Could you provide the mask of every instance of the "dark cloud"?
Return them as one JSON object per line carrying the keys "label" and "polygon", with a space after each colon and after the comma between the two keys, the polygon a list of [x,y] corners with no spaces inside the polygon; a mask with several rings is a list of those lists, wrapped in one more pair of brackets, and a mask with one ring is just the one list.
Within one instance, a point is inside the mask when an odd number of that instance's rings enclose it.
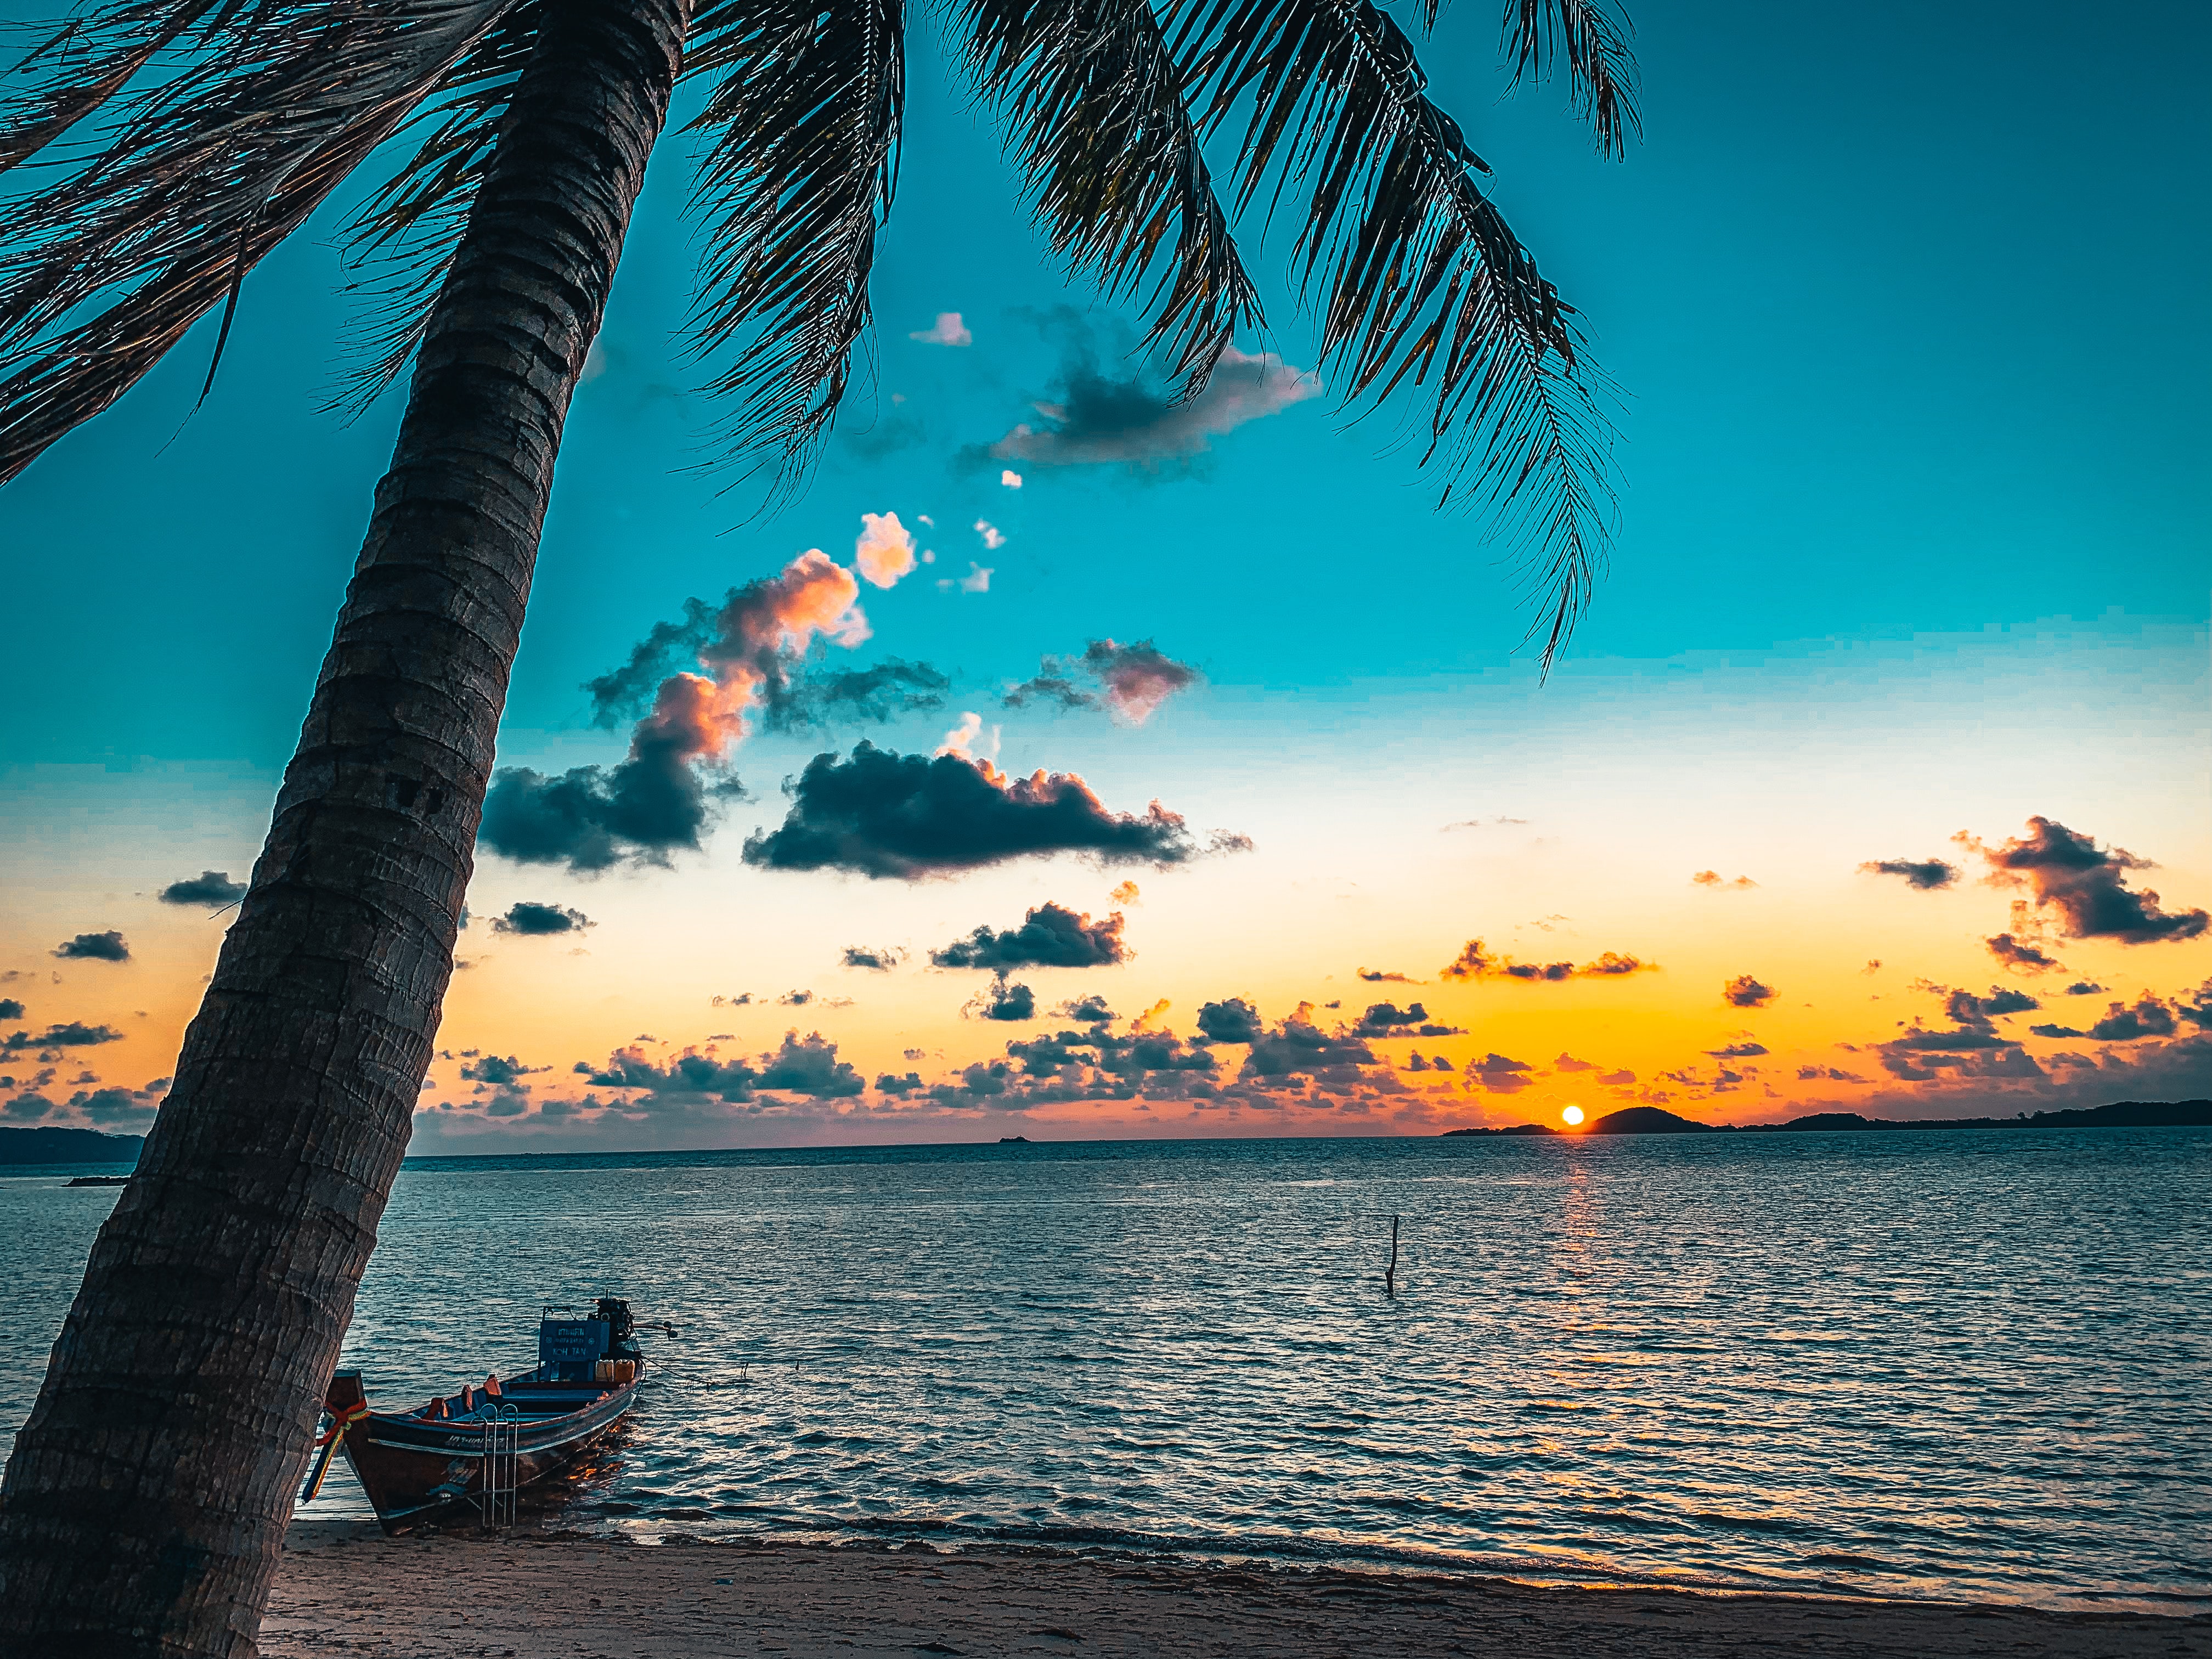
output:
{"label": "dark cloud", "polygon": [[1084,1024],[1099,1024],[1113,1022],[1118,1018],[1101,995],[1091,994],[1064,1003],[1054,1012],[1059,1016]]}
{"label": "dark cloud", "polygon": [[2209,1030],[2212,1030],[2212,980],[2209,980],[2187,997],[2176,997],[2175,1011],[2182,1018]]}
{"label": "dark cloud", "polygon": [[2002,966],[2018,971],[2034,974],[2063,969],[2063,964],[2034,945],[2017,938],[2008,931],[1990,937],[1984,941],[1989,951]]}
{"label": "dark cloud", "polygon": [[1029,910],[1021,926],[1000,931],[979,925],[971,935],[931,953],[931,961],[937,966],[1000,971],[1024,966],[1081,968],[1122,964],[1133,955],[1123,940],[1124,917],[1118,911],[1094,923],[1087,913],[1079,914],[1048,901]]}
{"label": "dark cloud", "polygon": [[1595,959],[1578,966],[1565,961],[1541,963],[1525,963],[1489,954],[1482,939],[1468,939],[1457,957],[1438,971],[1443,979],[1462,981],[1496,976],[1534,982],[1559,982],[1575,978],[1613,978],[1645,971],[1658,971],[1658,964],[1608,950]]}
{"label": "dark cloud", "polygon": [[711,1006],[718,1007],[727,1006],[734,1008],[753,1005],[757,1000],[752,993],[749,992],[731,996],[716,995],[711,999]]}
{"label": "dark cloud", "polygon": [[550,904],[524,901],[514,903],[504,915],[495,918],[491,925],[495,933],[536,937],[549,936],[579,931],[595,926],[582,912]]}
{"label": "dark cloud", "polygon": [[1533,1068],[1527,1063],[1492,1052],[1480,1060],[1470,1060],[1465,1069],[1469,1080],[1492,1092],[1514,1093],[1529,1086],[1535,1080],[1529,1074]]}
{"label": "dark cloud", "polygon": [[550,1069],[544,1066],[535,1067],[526,1066],[516,1056],[484,1055],[461,1067],[460,1075],[463,1079],[495,1085],[512,1085],[524,1077]]}
{"label": "dark cloud", "polygon": [[888,1073],[879,1074],[873,1086],[880,1092],[896,1097],[901,1097],[921,1091],[925,1086],[918,1073],[911,1071],[902,1077]]}
{"label": "dark cloud", "polygon": [[1595,1063],[1578,1059],[1563,1051],[1553,1062],[1553,1066],[1556,1071],[1565,1073],[1577,1073],[1600,1069]]}
{"label": "dark cloud", "polygon": [[1730,1043],[1720,1049],[1705,1051],[1711,1056],[1722,1059],[1748,1058],[1765,1055],[1770,1052],[1765,1046],[1755,1042]]}
{"label": "dark cloud", "polygon": [[106,1024],[92,1025],[73,1021],[50,1024],[44,1031],[36,1034],[19,1030],[0,1042],[0,1049],[12,1054],[30,1050],[95,1046],[123,1040],[124,1033]]}
{"label": "dark cloud", "polygon": [[1254,1040],[1243,1072],[1247,1077],[1271,1079],[1297,1075],[1345,1078],[1357,1076],[1352,1068],[1378,1064],[1378,1059],[1356,1033],[1325,1033],[1311,1022],[1310,1005],[1301,1004],[1297,1011]]}
{"label": "dark cloud", "polygon": [[1722,994],[1723,1000],[1734,1006],[1749,1008],[1763,1007],[1778,994],[1748,974],[1739,975],[1723,986]]}
{"label": "dark cloud", "polygon": [[1958,867],[1941,859],[1917,860],[1900,858],[1863,862],[1858,867],[1861,872],[1901,877],[1911,889],[1922,890],[1935,890],[1952,886],[1960,872]]}
{"label": "dark cloud", "polygon": [[1413,1035],[1425,1036],[1462,1036],[1462,1030],[1434,1022],[1421,1002],[1415,1001],[1402,1010],[1388,1002],[1369,1006],[1352,1030],[1356,1036],[1370,1037]]}
{"label": "dark cloud", "polygon": [[776,999],[777,1005],[787,1006],[805,1006],[816,1000],[816,994],[810,989],[793,989],[783,994]]}
{"label": "dark cloud", "polygon": [[1036,1005],[1033,993],[1027,985],[1018,983],[1009,985],[1001,975],[990,990],[976,1005],[981,1018],[990,1020],[1009,1022],[1024,1022],[1036,1018]]}
{"label": "dark cloud", "polygon": [[[562,863],[579,872],[601,871],[620,861],[665,865],[678,849],[695,849],[717,804],[744,794],[736,780],[720,770],[723,757],[746,732],[749,715],[795,727],[840,710],[896,709],[908,697],[942,695],[942,675],[909,664],[810,680],[806,667],[820,638],[852,645],[866,636],[854,574],[811,549],[775,574],[729,591],[720,606],[687,599],[683,620],[656,624],[621,668],[587,684],[598,723],[611,727],[636,713],[628,757],[612,768],[583,767],[554,777],[517,768],[499,772],[487,797],[480,837],[493,851],[521,861]],[[688,659],[705,673],[678,668]]]}
{"label": "dark cloud", "polygon": [[1108,861],[1176,864],[1202,852],[1249,849],[1243,838],[1218,836],[1204,848],[1194,842],[1182,819],[1155,802],[1143,817],[1108,812],[1079,776],[1043,772],[1018,779],[953,754],[928,757],[880,750],[864,740],[848,758],[818,754],[788,790],[793,802],[781,828],[748,838],[743,857],[756,866],[793,870],[842,869],[876,878],[912,879],[1028,856],[1079,850]]}
{"label": "dark cloud", "polygon": [[120,962],[129,960],[131,953],[125,938],[118,931],[112,931],[79,933],[54,949],[51,954],[58,958]]}
{"label": "dark cloud", "polygon": [[1170,696],[1195,683],[1200,677],[1197,668],[1164,655],[1150,639],[1125,646],[1109,638],[1091,641],[1079,658],[1043,657],[1036,677],[1007,690],[1002,700],[1006,707],[1018,708],[1042,704],[1065,708],[1108,708],[1135,724],[1141,724]]}
{"label": "dark cloud", "polygon": [[2154,997],[2144,996],[2131,1007],[2118,1001],[2109,1005],[2106,1017],[2093,1024],[2087,1034],[2093,1040],[2106,1042],[2131,1042],[2155,1036],[2171,1036],[2177,1028],[2173,1012]]}
{"label": "dark cloud", "polygon": [[1188,1044],[1176,1034],[1163,1031],[1134,1031],[1118,1036],[1096,1024],[1080,1031],[1067,1030],[1025,1042],[1010,1042],[1006,1049],[1010,1059],[1018,1061],[1024,1078],[1084,1082],[1109,1097],[1117,1091],[1113,1085],[1133,1084],[1153,1073],[1212,1073],[1218,1062],[1205,1048]]}
{"label": "dark cloud", "polygon": [[1632,1085],[1637,1082],[1637,1077],[1632,1070],[1623,1068],[1607,1073],[1601,1074],[1594,1079],[1600,1086],[1620,1087]]}
{"label": "dark cloud", "polygon": [[2072,996],[2102,994],[2107,988],[2103,985],[2086,981],[2078,981],[2065,987],[2064,994]]}
{"label": "dark cloud", "polygon": [[0,999],[0,1020],[24,1018],[26,1012],[25,1005],[16,999]]}
{"label": "dark cloud", "polygon": [[895,947],[879,949],[856,945],[845,947],[842,953],[841,963],[846,968],[882,972],[892,971],[905,959],[906,952],[902,949]]}
{"label": "dark cloud", "polygon": [[595,1086],[644,1091],[652,1101],[714,1098],[729,1102],[750,1102],[762,1091],[796,1094],[818,1099],[848,1098],[865,1093],[866,1082],[849,1063],[837,1059],[837,1046],[815,1032],[801,1039],[795,1030],[787,1032],[778,1050],[760,1054],[755,1066],[688,1050],[659,1066],[635,1047],[617,1051],[599,1069],[580,1064],[577,1068]]}
{"label": "dark cloud", "polygon": [[2030,1029],[2033,1035],[2045,1038],[2080,1038],[2085,1035],[2081,1030],[2057,1024],[2033,1024]]}
{"label": "dark cloud", "polygon": [[1798,1067],[1797,1077],[1800,1081],[1825,1080],[1855,1083],[1863,1083],[1866,1079],[1856,1074],[1836,1067],[1808,1065]]}
{"label": "dark cloud", "polygon": [[1364,982],[1374,983],[1422,983],[1402,973],[1394,971],[1368,970],[1363,967],[1357,971],[1357,977]]}
{"label": "dark cloud", "polygon": [[1195,1016],[1203,1042],[1239,1044],[1256,1042],[1263,1034],[1266,1027],[1255,1006],[1242,998],[1231,998],[1222,1001],[1205,1003]]}
{"label": "dark cloud", "polygon": [[1969,836],[1961,839],[1987,860],[1998,879],[2024,880],[2033,890],[2038,905],[2052,907],[2062,914],[2065,935],[2074,939],[2111,938],[2129,945],[2195,939],[2212,926],[2212,915],[2200,908],[2167,914],[2160,908],[2160,894],[2151,890],[2133,890],[2127,886],[2126,872],[2154,868],[2153,863],[2118,848],[2099,849],[2093,838],[2037,815],[2027,819],[2027,835],[1990,848]]}
{"label": "dark cloud", "polygon": [[852,1065],[837,1059],[837,1046],[816,1032],[801,1040],[794,1030],[787,1033],[777,1053],[763,1055],[758,1088],[794,1093],[818,1099],[849,1097],[865,1092],[866,1083]]}
{"label": "dark cloud", "polygon": [[969,464],[1014,461],[1034,466],[1121,465],[1148,474],[1182,467],[1211,448],[1212,439],[1320,393],[1320,380],[1270,355],[1247,355],[1231,348],[1225,351],[1205,389],[1191,398],[1177,398],[1146,368],[1126,379],[1113,379],[1100,370],[1098,349],[1086,332],[1063,324],[1068,352],[1050,396],[1034,405],[1044,424],[1019,423],[985,452],[969,452]]}
{"label": "dark cloud", "polygon": [[1993,986],[1987,996],[1978,996],[1963,990],[1946,991],[1945,1012],[1955,1023],[1964,1025],[1985,1024],[1995,1017],[2035,1010],[2042,1006],[2036,999],[2022,992]]}
{"label": "dark cloud", "polygon": [[161,890],[157,896],[161,902],[177,905],[228,905],[242,898],[248,890],[244,884],[233,883],[226,872],[204,871],[197,878],[178,880]]}
{"label": "dark cloud", "polygon": [[1732,880],[1725,878],[1716,870],[1708,869],[1694,873],[1691,878],[1692,884],[1710,889],[1745,890],[1755,888],[1759,884],[1747,876],[1740,875]]}
{"label": "dark cloud", "polygon": [[932,665],[893,658],[864,669],[797,672],[763,683],[763,725],[770,731],[787,733],[842,725],[884,724],[908,715],[941,709],[946,705],[952,681]]}

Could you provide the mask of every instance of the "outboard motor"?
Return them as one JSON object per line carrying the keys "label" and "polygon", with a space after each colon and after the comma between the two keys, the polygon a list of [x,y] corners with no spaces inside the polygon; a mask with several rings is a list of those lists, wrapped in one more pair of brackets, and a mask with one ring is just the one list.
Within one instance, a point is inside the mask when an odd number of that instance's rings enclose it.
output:
{"label": "outboard motor", "polygon": [[615,1359],[637,1359],[642,1356],[635,1337],[635,1325],[629,1304],[625,1300],[604,1296],[596,1301],[593,1321],[605,1323],[609,1332],[604,1357]]}

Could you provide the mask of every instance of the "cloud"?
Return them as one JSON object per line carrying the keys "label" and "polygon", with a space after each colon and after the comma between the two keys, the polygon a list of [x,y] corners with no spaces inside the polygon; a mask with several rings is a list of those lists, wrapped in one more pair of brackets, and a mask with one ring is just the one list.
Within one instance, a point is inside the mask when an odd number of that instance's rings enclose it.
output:
{"label": "cloud", "polygon": [[601,1068],[580,1063],[576,1068],[594,1086],[644,1092],[645,1098],[625,1103],[647,1108],[708,1099],[749,1103],[763,1090],[797,1094],[817,1099],[847,1098],[865,1093],[866,1081],[850,1064],[838,1059],[837,1046],[816,1032],[801,1040],[795,1029],[787,1032],[778,1050],[760,1054],[757,1065],[726,1060],[688,1049],[663,1066],[655,1065],[635,1046],[617,1050]]}
{"label": "cloud", "polygon": [[0,1049],[11,1054],[31,1050],[95,1046],[123,1040],[125,1034],[106,1024],[92,1025],[75,1021],[51,1024],[42,1032],[35,1034],[19,1030],[0,1042]]}
{"label": "cloud", "polygon": [[0,999],[0,1020],[21,1019],[25,1017],[26,1008],[22,1001],[11,998]]}
{"label": "cloud", "polygon": [[1623,1068],[1596,1077],[1594,1081],[1602,1086],[1619,1087],[1632,1085],[1637,1082],[1636,1073],[1632,1070]]}
{"label": "cloud", "polygon": [[1143,817],[1109,812],[1079,775],[1037,771],[1027,778],[1010,777],[987,762],[947,753],[931,757],[881,750],[864,741],[848,757],[817,754],[788,789],[793,803],[781,828],[747,839],[744,860],[758,867],[793,870],[842,869],[876,878],[915,878],[1064,851],[1084,852],[1105,861],[1178,865],[1206,852],[1249,849],[1243,838],[1218,835],[1203,848],[1194,841],[1183,820],[1155,801]]}
{"label": "cloud", "polygon": [[1402,1035],[1438,1036],[1464,1034],[1458,1030],[1433,1022],[1422,1003],[1416,1001],[1401,1010],[1390,1002],[1369,1005],[1352,1030],[1362,1037],[1379,1037]]}
{"label": "cloud", "polygon": [[988,449],[990,459],[1048,467],[1120,465],[1140,471],[1156,471],[1206,453],[1217,437],[1322,393],[1318,377],[1288,365],[1271,354],[1248,355],[1231,348],[1224,351],[1205,391],[1182,401],[1157,388],[1145,371],[1122,380],[1102,374],[1087,342],[1079,342],[1055,386],[1053,398],[1033,405],[1044,424],[1018,423]]}
{"label": "cloud", "polygon": [[770,731],[787,732],[864,722],[885,723],[907,714],[939,710],[945,706],[952,683],[947,676],[929,665],[892,657],[865,669],[798,672],[766,687],[762,723]]}
{"label": "cloud", "polygon": [[1528,1074],[1532,1069],[1528,1063],[1509,1058],[1492,1051],[1480,1060],[1470,1060],[1465,1069],[1471,1086],[1477,1084],[1492,1092],[1515,1093],[1529,1086],[1535,1080]]}
{"label": "cloud", "polygon": [[1024,481],[1022,475],[1011,470],[1001,470],[1000,482],[1002,487],[1017,489],[1023,489]]}
{"label": "cloud", "polygon": [[1357,977],[1364,982],[1373,983],[1422,983],[1400,972],[1366,969],[1363,967],[1357,970]]}
{"label": "cloud", "polygon": [[1984,942],[1989,951],[2002,966],[2018,971],[2033,974],[2063,969],[2063,964],[2038,947],[2018,939],[2009,932],[1990,936]]}
{"label": "cloud", "polygon": [[[976,562],[970,560],[967,574],[957,578],[943,578],[937,584],[939,590],[949,592],[956,588],[963,592],[978,593],[988,592],[996,568],[981,567]],[[999,538],[995,541],[988,541],[988,545],[995,546],[1003,543],[1003,538],[994,529],[989,534]]]}
{"label": "cloud", "polygon": [[1133,725],[1142,725],[1169,696],[1196,683],[1201,678],[1197,668],[1164,655],[1149,639],[1126,647],[1109,638],[1091,641],[1079,657],[1043,657],[1037,675],[1008,690],[1002,700],[1008,708],[1045,703],[1065,708],[1108,708]]}
{"label": "cloud", "polygon": [[1991,848],[1963,833],[1959,839],[1990,864],[1993,881],[2027,883],[2039,907],[2050,906],[2060,913],[2066,938],[2109,938],[2130,945],[2195,939],[2212,926],[2212,915],[2200,908],[2167,914],[2160,908],[2160,895],[2153,890],[2131,890],[2127,885],[2126,872],[2155,867],[2152,862],[2118,848],[2100,849],[2093,839],[2051,819],[2037,815],[2027,819],[2027,835]]}
{"label": "cloud", "polygon": [[1952,886],[1960,872],[1958,867],[1939,858],[1918,860],[1900,858],[1863,862],[1858,867],[1861,872],[1901,877],[1911,888],[1920,890],[1935,890]]}
{"label": "cloud", "polygon": [[1560,1073],[1576,1073],[1600,1069],[1596,1063],[1578,1059],[1563,1051],[1553,1062],[1554,1070]]}
{"label": "cloud", "polygon": [[1087,913],[1079,914],[1050,901],[1029,910],[1021,926],[996,932],[987,925],[977,927],[971,935],[931,953],[932,963],[941,967],[1001,970],[1024,966],[1084,968],[1121,964],[1132,956],[1122,937],[1124,918],[1118,911],[1094,923]]}
{"label": "cloud", "polygon": [[[775,702],[795,667],[820,641],[854,647],[870,636],[855,576],[817,548],[799,556],[779,574],[732,590],[719,609],[696,599],[687,601],[684,622],[657,624],[622,668],[588,684],[599,723],[611,725],[637,705],[657,678],[650,708],[634,726],[629,757],[612,768],[582,767],[553,778],[519,767],[497,773],[485,804],[481,839],[495,851],[519,861],[562,863],[579,872],[601,871],[622,860],[665,865],[673,850],[698,848],[712,799],[742,793],[727,780],[710,791],[699,769],[717,764],[749,732],[748,714]],[[707,673],[664,672],[681,653],[688,653]]]}
{"label": "cloud", "polygon": [[1057,1016],[1085,1024],[1094,1024],[1111,1022],[1118,1018],[1102,996],[1094,994],[1066,1002],[1054,1011]]}
{"label": "cloud", "polygon": [[243,898],[248,888],[243,884],[231,882],[227,872],[204,871],[198,877],[179,880],[162,889],[157,896],[161,902],[179,905],[228,905]]}
{"label": "cloud", "polygon": [[1947,993],[1946,1012],[1954,1022],[1963,1024],[1986,1024],[1992,1018],[2039,1009],[2041,1004],[2034,998],[2016,989],[1992,987],[1987,997],[1979,997],[1961,989]]}
{"label": "cloud", "polygon": [[2106,1017],[2093,1024],[2087,1034],[2090,1039],[2103,1042],[2133,1042],[2149,1037],[2172,1036],[2177,1028],[2173,1012],[2155,998],[2146,994],[2131,1007],[2118,1001],[2109,1005]]}
{"label": "cloud", "polygon": [[1778,994],[1748,974],[1739,975],[1723,986],[1722,994],[1723,1000],[1734,1006],[1747,1008],[1764,1007]]}
{"label": "cloud", "polygon": [[2040,1038],[2081,1038],[2085,1035],[2081,1030],[2056,1024],[2039,1024],[2030,1026],[2031,1033]]}
{"label": "cloud", "polygon": [[966,348],[972,344],[973,337],[960,312],[937,313],[931,328],[909,332],[908,338],[921,343],[957,348]]}
{"label": "cloud", "polygon": [[879,588],[887,589],[917,567],[915,538],[901,523],[895,511],[880,514],[862,513],[863,532],[856,540],[854,567],[859,576]]}
{"label": "cloud", "polygon": [[1009,1022],[1024,1022],[1036,1018],[1035,995],[1027,985],[1018,983],[1009,985],[1002,973],[986,994],[969,1006],[976,1010],[980,1017],[988,1020]]}
{"label": "cloud", "polygon": [[1141,892],[1138,884],[1132,880],[1124,880],[1111,890],[1108,895],[1109,901],[1118,905],[1134,906],[1141,903]]}
{"label": "cloud", "polygon": [[491,1085],[512,1085],[526,1076],[547,1071],[550,1067],[526,1066],[515,1056],[501,1057],[495,1054],[483,1056],[461,1067],[459,1075],[464,1079]]}
{"label": "cloud", "polygon": [[882,972],[892,971],[904,960],[906,952],[898,947],[880,949],[860,946],[846,946],[842,953],[842,965],[847,968]]}
{"label": "cloud", "polygon": [[1719,1049],[1705,1051],[1710,1056],[1720,1059],[1748,1058],[1769,1054],[1770,1051],[1765,1046],[1755,1042],[1730,1043]]}
{"label": "cloud", "polygon": [[1357,1075],[1351,1068],[1379,1064],[1377,1057],[1356,1034],[1323,1033],[1312,1021],[1310,1004],[1301,1004],[1295,1012],[1254,1040],[1243,1068],[1243,1076],[1271,1079],[1300,1074],[1340,1079]]}
{"label": "cloud", "polygon": [[2063,994],[2070,996],[2101,994],[2107,988],[2103,985],[2086,981],[2077,981],[2067,986]]}
{"label": "cloud", "polygon": [[119,931],[111,930],[104,932],[79,933],[56,948],[50,953],[59,959],[94,960],[120,963],[130,959],[131,953],[125,939]]}
{"label": "cloud", "polygon": [[1759,884],[1747,876],[1741,875],[1732,880],[1723,878],[1717,871],[1708,869],[1694,873],[1691,878],[1692,884],[1710,889],[1745,890],[1755,888]]}
{"label": "cloud", "polygon": [[1234,998],[1203,1004],[1195,1017],[1203,1042],[1238,1044],[1254,1042],[1263,1035],[1265,1025],[1255,1006],[1242,998]]}
{"label": "cloud", "polygon": [[1615,978],[1645,971],[1659,971],[1657,963],[1644,962],[1636,957],[1609,951],[1579,966],[1566,961],[1541,963],[1524,963],[1489,954],[1482,939],[1468,939],[1455,959],[1439,970],[1440,977],[1457,981],[1496,976],[1532,982],[1559,982],[1575,978]]}
{"label": "cloud", "polygon": [[556,905],[526,901],[515,902],[504,915],[494,919],[491,925],[494,933],[532,937],[555,935],[579,931],[596,926],[584,913]]}

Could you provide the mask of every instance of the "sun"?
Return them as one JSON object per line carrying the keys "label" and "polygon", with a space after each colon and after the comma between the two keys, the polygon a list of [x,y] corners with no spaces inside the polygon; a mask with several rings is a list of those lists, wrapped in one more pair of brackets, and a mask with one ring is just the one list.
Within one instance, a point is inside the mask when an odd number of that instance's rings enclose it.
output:
{"label": "sun", "polygon": [[1564,1109],[1562,1115],[1565,1122],[1571,1126],[1579,1126],[1583,1122],[1585,1115],[1582,1108],[1577,1105],[1569,1105]]}

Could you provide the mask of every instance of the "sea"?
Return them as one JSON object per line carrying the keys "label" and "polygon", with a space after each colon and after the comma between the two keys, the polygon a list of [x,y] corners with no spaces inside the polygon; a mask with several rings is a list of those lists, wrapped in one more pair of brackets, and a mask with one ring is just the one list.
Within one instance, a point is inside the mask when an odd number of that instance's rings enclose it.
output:
{"label": "sea", "polygon": [[[630,1534],[972,1540],[1503,1574],[1529,1580],[1942,1596],[2187,1613],[2212,1605],[2212,1131],[2203,1130],[1931,1131],[1600,1138],[1098,1142],[410,1160],[398,1179],[344,1349],[378,1404],[398,1407],[532,1362],[540,1310],[616,1293],[678,1335],[647,1334],[651,1375],[635,1416],[606,1454],[535,1497],[540,1524]],[[0,1281],[13,1286],[0,1361],[0,1430],[22,1421],[113,1189],[64,1188],[61,1170],[0,1178]],[[366,1501],[342,1471],[303,1515],[366,1517]],[[1396,1294],[1384,1283],[1396,1222]]]}

